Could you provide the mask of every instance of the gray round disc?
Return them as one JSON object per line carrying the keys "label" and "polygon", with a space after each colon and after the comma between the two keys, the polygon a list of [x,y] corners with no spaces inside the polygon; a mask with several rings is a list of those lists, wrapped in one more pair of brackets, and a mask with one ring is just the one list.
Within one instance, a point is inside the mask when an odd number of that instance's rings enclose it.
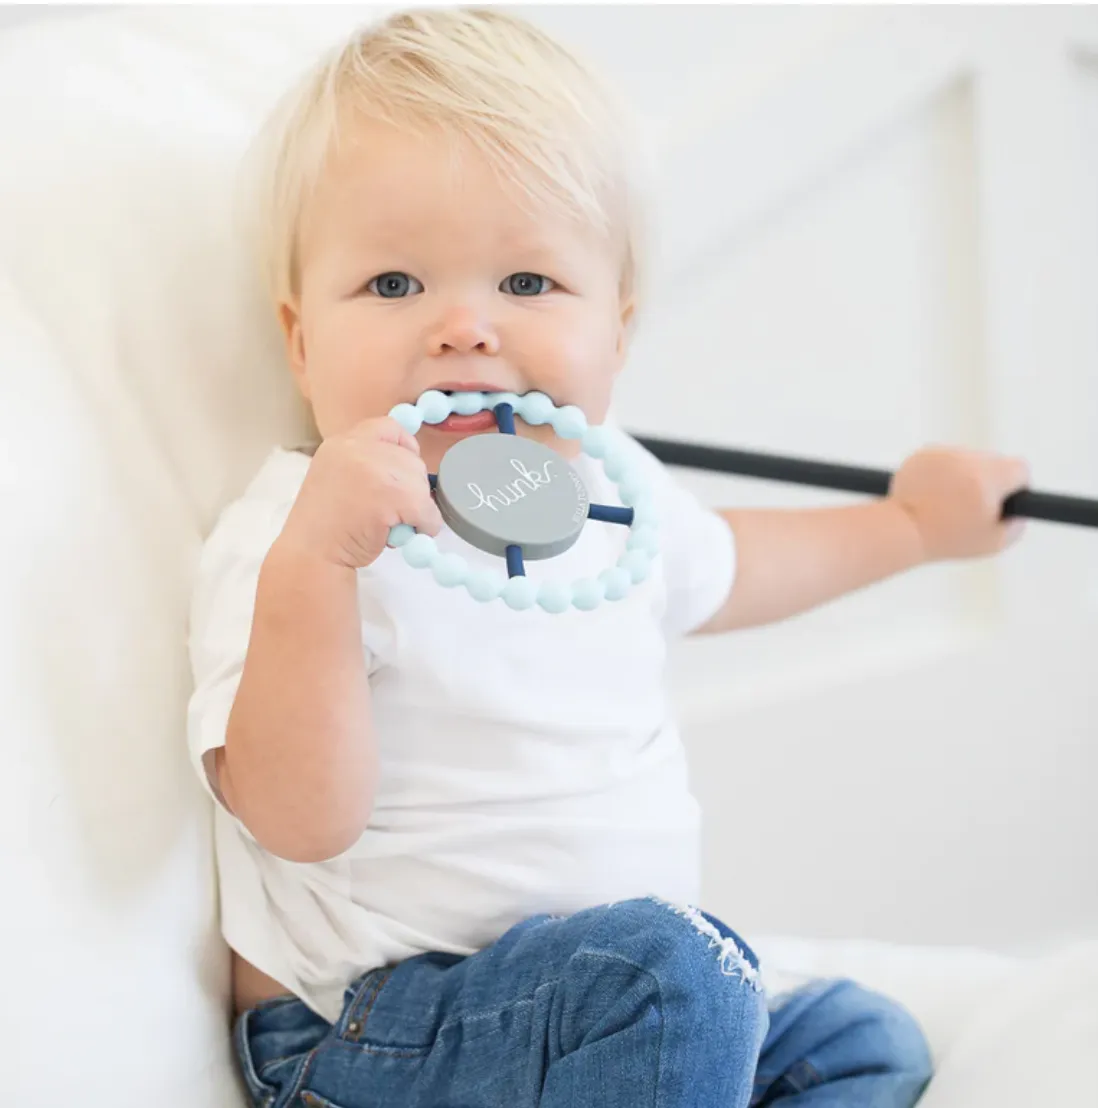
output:
{"label": "gray round disc", "polygon": [[436,500],[444,520],[465,542],[503,558],[507,545],[518,544],[527,560],[547,559],[563,552],[576,543],[587,517],[589,496],[577,472],[565,458],[544,445],[515,435],[499,433],[472,436],[459,442],[442,457],[437,477]]}

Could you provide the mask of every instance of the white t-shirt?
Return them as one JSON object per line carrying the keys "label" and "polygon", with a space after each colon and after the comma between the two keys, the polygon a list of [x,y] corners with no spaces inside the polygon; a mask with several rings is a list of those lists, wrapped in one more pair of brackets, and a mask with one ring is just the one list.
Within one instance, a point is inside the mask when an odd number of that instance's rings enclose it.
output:
{"label": "white t-shirt", "polygon": [[[202,552],[193,604],[190,644],[195,686],[187,720],[192,764],[216,802],[215,827],[223,934],[229,945],[331,1022],[340,1015],[344,986],[362,972],[431,950],[470,954],[488,945],[513,924],[537,912],[570,913],[592,905],[652,894],[683,904],[697,899],[700,817],[663,680],[667,641],[708,621],[729,594],[734,574],[734,542],[728,524],[675,483],[662,464],[629,438],[628,447],[652,483],[660,513],[661,552],[645,582],[593,611],[512,611],[501,601],[479,604],[462,588],[445,589],[390,549],[358,575],[362,635],[380,760],[380,781],[369,826],[355,845],[335,859],[313,864],[289,862],[267,852],[215,797],[203,770],[202,754],[222,744],[245,657],[260,565],[280,531],[312,460],[305,452],[274,450],[242,496],[224,511]],[[596,576],[623,552],[627,528],[589,521],[575,546],[556,558],[526,564],[532,581]],[[620,503],[600,464],[584,457],[575,463],[594,502]],[[505,572],[502,560],[475,550],[447,529],[437,541],[479,567]]]}

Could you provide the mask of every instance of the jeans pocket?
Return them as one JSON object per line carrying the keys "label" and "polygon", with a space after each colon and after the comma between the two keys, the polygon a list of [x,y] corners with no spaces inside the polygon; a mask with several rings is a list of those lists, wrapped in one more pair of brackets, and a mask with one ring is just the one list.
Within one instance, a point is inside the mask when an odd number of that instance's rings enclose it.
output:
{"label": "jeans pocket", "polygon": [[242,1013],[236,1022],[233,1031],[233,1042],[240,1070],[249,1095],[254,1108],[271,1108],[277,1095],[277,1089],[263,1078],[257,1069],[251,1046],[250,1026],[256,1010],[252,1009]]}
{"label": "jeans pocket", "polygon": [[296,997],[286,997],[263,1003],[243,1013],[239,1018],[234,1029],[234,1045],[244,1080],[255,1108],[273,1108],[296,1083],[310,1057],[331,1031],[331,1026]]}

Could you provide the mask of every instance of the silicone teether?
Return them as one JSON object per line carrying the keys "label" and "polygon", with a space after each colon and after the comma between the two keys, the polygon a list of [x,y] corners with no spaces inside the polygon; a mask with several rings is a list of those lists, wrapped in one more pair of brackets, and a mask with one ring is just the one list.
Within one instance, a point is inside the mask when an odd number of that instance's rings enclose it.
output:
{"label": "silicone teether", "polygon": [[[507,576],[471,570],[464,557],[440,552],[433,539],[404,524],[391,529],[389,545],[400,549],[409,566],[429,570],[442,588],[464,587],[479,603],[501,599],[513,610],[540,609],[557,615],[571,608],[590,611],[606,600],[621,600],[632,586],[644,580],[659,549],[654,503],[642,479],[628,468],[626,456],[609,428],[588,425],[583,412],[575,406],[558,407],[543,393],[446,393],[429,389],[413,404],[398,404],[389,415],[414,435],[424,423],[438,424],[452,414],[470,415],[489,409],[495,413],[500,435],[474,435],[461,440],[443,456],[437,476],[431,478],[440,513],[453,531],[476,548],[506,559]],[[539,588],[525,576],[524,561],[549,558],[568,550],[577,540],[588,519],[628,526],[631,532],[625,553],[596,577],[571,582],[545,581]],[[617,484],[622,506],[592,504],[580,476],[568,460],[544,445],[515,435],[515,415],[531,425],[551,424],[558,437],[579,440],[584,454],[601,461],[608,476]]]}

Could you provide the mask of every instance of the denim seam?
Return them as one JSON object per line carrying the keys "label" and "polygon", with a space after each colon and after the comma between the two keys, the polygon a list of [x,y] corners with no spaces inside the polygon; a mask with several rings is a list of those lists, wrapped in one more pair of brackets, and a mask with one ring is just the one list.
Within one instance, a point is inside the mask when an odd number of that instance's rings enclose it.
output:
{"label": "denim seam", "polygon": [[653,982],[659,997],[661,1017],[659,1027],[657,1051],[658,1055],[657,1071],[653,1089],[651,1104],[652,1108],[658,1108],[657,1101],[661,1087],[662,1077],[662,1063],[664,1059],[663,1043],[664,1033],[664,1022],[662,1015],[664,1006],[663,989],[659,978],[648,969],[617,953],[586,949],[576,950],[576,955],[599,958],[619,962],[632,968]]}
{"label": "denim seam", "polygon": [[291,1087],[289,1087],[288,1094],[283,1102],[283,1108],[287,1108],[301,1093],[305,1079],[324,1042],[324,1040],[306,1054],[299,1068],[298,1074]]}
{"label": "denim seam", "polygon": [[[536,999],[532,996],[518,1001],[509,1001],[493,1008],[478,1008],[474,1012],[453,1016],[440,1024],[439,1033],[444,1029],[459,1023],[474,1022],[496,1016],[505,1011],[534,1004]],[[616,953],[591,950],[585,950],[581,948],[574,953],[572,957],[581,956],[607,958],[623,963],[652,979],[659,989],[659,980],[651,971],[627,958]],[[535,991],[535,994],[550,986],[558,986],[563,978],[560,977],[540,982]]]}
{"label": "denim seam", "polygon": [[[370,1055],[410,1059],[422,1057],[433,1049],[434,1042],[421,1048],[391,1046],[351,1040],[336,1035],[325,1044],[320,1044],[308,1054],[286,1104],[290,1104],[295,1096],[299,1096],[311,1065],[321,1045],[340,1048]],[[531,997],[494,1008],[454,1017],[441,1024],[435,1037],[435,1042],[449,1028],[462,1024],[473,1023],[498,1016],[501,1012],[534,1005],[535,999]],[[575,954],[614,961],[626,965],[651,980],[655,985],[662,1010],[664,994],[658,978],[649,970],[633,961],[616,953],[593,950],[580,950]],[[364,982],[348,1012],[353,1012],[365,998],[371,986],[376,985],[361,1015],[363,1032],[368,1013],[388,976],[387,974],[373,981]],[[662,1082],[664,1023],[660,1020],[657,1049],[659,1061],[652,1095],[651,1108],[657,1108],[657,1098]],[[561,977],[539,983],[537,991],[560,984]]]}
{"label": "denim seam", "polygon": [[370,1013],[379,996],[382,989],[392,975],[393,970],[389,968],[375,970],[366,975],[358,991],[352,1001],[347,1007],[336,1027],[336,1038],[341,1041],[346,1037],[356,1044],[365,1032]]}
{"label": "denim seam", "polygon": [[[502,1012],[518,1008],[531,1006],[535,1003],[535,999],[531,997],[505,1003],[498,1007],[489,1009],[478,1009],[471,1013],[456,1015],[444,1021],[439,1027],[439,1035],[443,1030],[458,1024],[474,1023],[497,1016]],[[558,985],[560,978],[540,983],[536,992],[543,988]]]}
{"label": "denim seam", "polygon": [[593,957],[614,960],[629,966],[653,980],[662,993],[659,978],[649,969],[618,953],[598,950],[581,948],[575,952],[576,956]]}
{"label": "denim seam", "polygon": [[257,1072],[261,1079],[264,1079],[271,1069],[277,1065],[300,1058],[302,1053],[298,1052],[297,1054],[282,1056],[269,1060],[263,1063],[256,1072]]}
{"label": "denim seam", "polygon": [[[341,1045],[354,1050],[377,1054],[383,1053],[395,1056],[411,1057],[420,1056],[434,1048],[434,1043],[420,1047],[408,1045],[400,1046],[388,1046],[378,1043],[365,1042],[355,1038],[349,1039],[337,1036],[333,1041],[333,1045]],[[536,1002],[531,998],[504,1004],[497,1008],[477,1010],[475,1013],[452,1016],[440,1024],[434,1038],[435,1042],[448,1029],[460,1024],[465,1025],[493,1018],[502,1012],[530,1006]],[[540,984],[539,989],[558,984],[560,978]]]}
{"label": "denim seam", "polygon": [[[534,996],[520,1001],[508,1003],[492,1009],[479,1011],[449,1020],[440,1025],[436,1039],[448,1028],[459,1023],[464,1024],[498,1016],[501,1012],[531,1006],[536,1002]],[[653,982],[660,1000],[661,1013],[663,1008],[663,990],[658,977],[646,968],[617,953],[579,949],[574,956],[595,957],[615,961],[630,967]],[[651,1108],[657,1108],[656,1099],[661,1088],[663,1053],[664,1024],[661,1017],[659,1028],[657,1049],[659,1058]],[[414,1056],[396,1054],[397,1048],[379,1048],[361,1044],[354,1044],[357,1049],[371,1053],[386,1053],[391,1056]],[[563,978],[559,977],[539,984],[535,992],[539,992],[546,987],[559,985]],[[413,1055],[421,1056],[429,1047]],[[353,1045],[345,1042],[348,1047]]]}
{"label": "denim seam", "polygon": [[277,1093],[262,1077],[255,1067],[247,1033],[249,1012],[244,1012],[234,1029],[234,1037],[238,1039],[236,1053],[244,1071],[245,1082],[249,1088],[249,1093],[269,1106],[276,1099]]}
{"label": "denim seam", "polygon": [[421,1058],[433,1049],[434,1043],[422,1047],[402,1046],[394,1046],[390,1047],[368,1042],[354,1042],[336,1038],[326,1045],[333,1048],[340,1048],[360,1054],[383,1055],[388,1057],[405,1058]]}
{"label": "denim seam", "polygon": [[[328,1032],[312,1049],[305,1053],[293,1082],[286,1091],[286,1096],[281,1108],[288,1108],[296,1099],[300,1099],[304,1091],[303,1086],[322,1049],[342,1041],[338,1028],[348,1013],[354,1010],[361,998],[371,986],[377,984],[371,1004],[380,990],[380,986],[390,976],[391,972],[372,971],[364,976],[363,983],[353,1003],[341,1017],[338,1022],[330,1027]],[[271,1108],[273,1102],[269,1101],[267,1108]]]}
{"label": "denim seam", "polygon": [[261,1079],[266,1083],[265,1079],[270,1070],[277,1065],[293,1061],[299,1061],[303,1056],[320,1047],[328,1036],[327,1036],[319,1042],[309,1051],[278,1057],[264,1062],[257,1072]]}

